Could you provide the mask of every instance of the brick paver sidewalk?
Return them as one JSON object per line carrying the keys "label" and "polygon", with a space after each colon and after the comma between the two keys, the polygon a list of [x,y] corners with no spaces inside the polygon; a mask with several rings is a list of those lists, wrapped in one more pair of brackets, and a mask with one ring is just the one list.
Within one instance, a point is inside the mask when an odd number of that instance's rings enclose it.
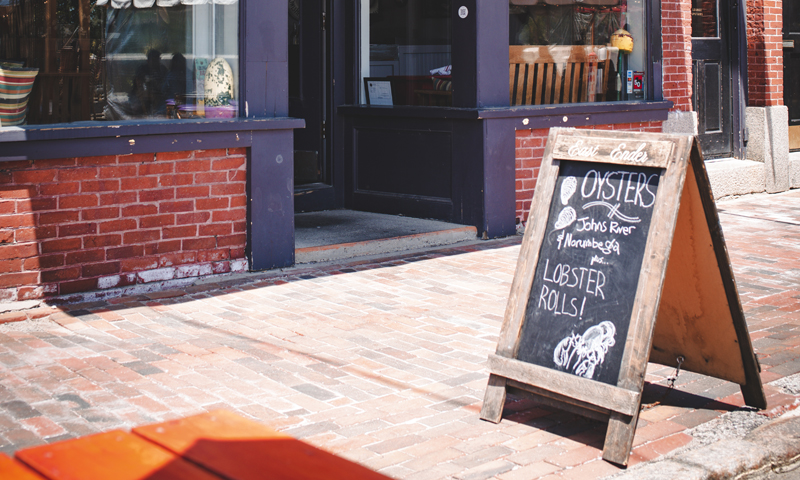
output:
{"label": "brick paver sidewalk", "polygon": [[[262,273],[190,289],[77,306],[43,319],[0,325],[0,449],[9,453],[21,447],[224,408],[256,419],[309,442],[400,479],[468,479],[599,478],[619,470],[600,459],[605,425],[522,401],[510,402],[502,423],[495,425],[478,419],[487,376],[484,362],[495,346],[519,249],[519,237],[372,262]],[[800,299],[800,191],[786,194],[754,196],[720,204],[722,222],[765,383],[800,372]],[[689,429],[742,405],[737,385],[683,372],[676,388],[657,406],[641,413],[631,464],[654,459],[690,442]],[[797,399],[767,385],[770,406],[765,415],[775,415]],[[661,384],[672,369],[651,365],[647,380]],[[660,397],[665,388],[650,384],[648,396]]]}

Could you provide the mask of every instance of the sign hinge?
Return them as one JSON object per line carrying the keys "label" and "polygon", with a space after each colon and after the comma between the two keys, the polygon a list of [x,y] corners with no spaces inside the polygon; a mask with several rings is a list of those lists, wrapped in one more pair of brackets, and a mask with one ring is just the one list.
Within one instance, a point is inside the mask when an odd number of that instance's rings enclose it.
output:
{"label": "sign hinge", "polygon": [[324,140],[326,138],[327,132],[327,125],[326,120],[323,120],[321,126],[321,136]]}
{"label": "sign hinge", "polygon": [[322,29],[323,31],[326,30],[327,22],[326,16],[326,12],[322,12]]}

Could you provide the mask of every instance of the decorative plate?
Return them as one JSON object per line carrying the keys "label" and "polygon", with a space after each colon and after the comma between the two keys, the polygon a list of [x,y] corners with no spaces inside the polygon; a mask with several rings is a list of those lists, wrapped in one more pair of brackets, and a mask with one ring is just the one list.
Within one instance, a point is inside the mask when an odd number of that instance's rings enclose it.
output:
{"label": "decorative plate", "polygon": [[234,93],[233,84],[233,75],[232,70],[227,61],[220,57],[216,57],[207,67],[205,79],[205,104],[208,106],[219,106],[228,105],[233,98]]}

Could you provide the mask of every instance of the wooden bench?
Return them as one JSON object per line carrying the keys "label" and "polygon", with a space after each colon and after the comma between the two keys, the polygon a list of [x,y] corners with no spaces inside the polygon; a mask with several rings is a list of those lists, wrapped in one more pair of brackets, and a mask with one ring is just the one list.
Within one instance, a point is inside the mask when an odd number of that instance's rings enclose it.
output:
{"label": "wooden bench", "polygon": [[[602,46],[509,46],[510,79],[510,105],[533,105],[588,102],[590,98],[589,74],[592,67],[596,68],[597,81],[594,94],[594,101],[606,101],[610,67],[618,52],[617,48]],[[594,52],[594,62],[590,60]]]}
{"label": "wooden bench", "polygon": [[14,460],[0,454],[0,477],[4,480],[143,480],[258,480],[266,478],[280,480],[392,480],[383,475],[269,428],[261,424],[226,411],[221,410],[186,418],[137,428],[130,432],[117,430],[17,451]]}

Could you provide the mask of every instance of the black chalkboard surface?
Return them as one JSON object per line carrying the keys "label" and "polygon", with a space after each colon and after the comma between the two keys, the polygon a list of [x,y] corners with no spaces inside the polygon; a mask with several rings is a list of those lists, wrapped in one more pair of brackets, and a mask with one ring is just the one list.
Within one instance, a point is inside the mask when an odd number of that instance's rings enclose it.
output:
{"label": "black chalkboard surface", "polygon": [[589,162],[562,161],[557,179],[520,339],[518,360],[566,372],[612,385],[617,382],[656,196],[661,169]]}

